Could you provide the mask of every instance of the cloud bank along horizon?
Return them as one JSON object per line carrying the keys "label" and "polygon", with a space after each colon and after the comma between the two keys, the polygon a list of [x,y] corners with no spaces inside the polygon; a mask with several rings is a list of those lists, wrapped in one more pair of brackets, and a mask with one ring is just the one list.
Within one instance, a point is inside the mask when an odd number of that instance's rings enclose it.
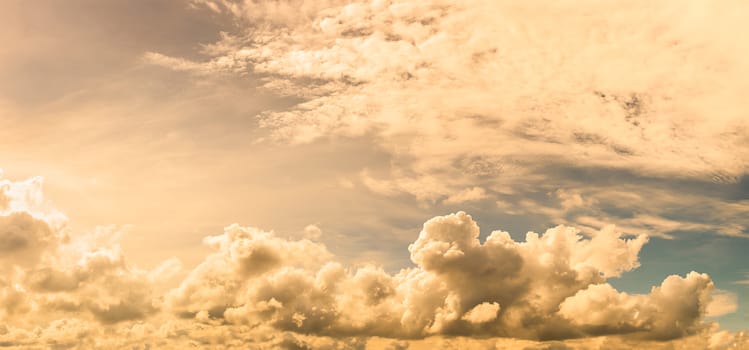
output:
{"label": "cloud bank along horizon", "polygon": [[136,344],[174,347],[191,344],[221,346],[366,348],[389,342],[389,346],[437,342],[483,342],[485,347],[505,341],[532,344],[588,338],[600,342],[639,342],[664,346],[684,340],[696,347],[745,343],[745,334],[722,331],[704,317],[735,311],[735,300],[721,295],[708,275],[697,272],[669,276],[647,294],[630,294],[618,291],[606,281],[639,267],[638,253],[649,239],[644,235],[625,237],[612,225],[586,237],[573,227],[559,225],[541,234],[529,232],[523,242],[514,241],[506,231],[494,231],[481,243],[478,226],[468,213],[460,212],[429,219],[408,249],[414,267],[406,267],[391,275],[376,265],[347,266],[337,261],[324,245],[313,238],[288,239],[260,229],[232,224],[223,233],[203,238],[212,251],[174,287],[164,288],[163,284],[178,275],[183,266],[172,258],[148,270],[129,263],[119,242],[118,227],[100,227],[91,232],[73,232],[66,227],[67,218],[42,197],[40,177],[22,181],[1,180],[0,237],[3,265],[2,294],[3,344],[16,347],[73,346],[123,347]]}

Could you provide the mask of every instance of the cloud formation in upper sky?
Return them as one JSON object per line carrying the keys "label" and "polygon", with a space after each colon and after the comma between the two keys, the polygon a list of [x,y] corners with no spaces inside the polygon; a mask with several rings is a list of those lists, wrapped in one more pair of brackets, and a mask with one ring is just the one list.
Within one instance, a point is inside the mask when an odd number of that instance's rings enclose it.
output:
{"label": "cloud formation in upper sky", "polygon": [[540,159],[557,159],[594,165],[633,168],[646,173],[712,177],[721,181],[730,181],[747,170],[747,119],[737,94],[746,88],[747,63],[742,58],[749,47],[729,35],[746,28],[742,16],[748,9],[739,2],[706,3],[673,1],[637,4],[560,2],[546,6],[506,1],[380,1],[199,2],[219,11],[229,11],[245,24],[247,30],[204,47],[210,61],[175,65],[175,60],[153,52],[146,56],[151,62],[181,69],[263,75],[267,88],[309,99],[286,111],[265,113],[263,122],[279,136],[301,142],[330,134],[357,135],[376,130],[394,153],[420,157],[412,170],[423,172],[467,156],[480,156],[506,165],[506,172]]}

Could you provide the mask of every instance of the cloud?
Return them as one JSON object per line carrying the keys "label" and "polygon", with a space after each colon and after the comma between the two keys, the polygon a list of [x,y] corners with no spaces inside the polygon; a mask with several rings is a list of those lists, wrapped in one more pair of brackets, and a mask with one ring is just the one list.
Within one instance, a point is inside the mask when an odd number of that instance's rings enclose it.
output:
{"label": "cloud", "polygon": [[479,228],[468,214],[458,213],[430,219],[409,249],[415,266],[390,275],[374,265],[348,269],[333,260],[323,245],[306,240],[290,241],[256,229],[229,226],[224,234],[206,239],[217,251],[205,259],[167,298],[169,309],[177,315],[188,318],[225,320],[232,324],[253,326],[269,325],[278,330],[332,337],[375,336],[390,338],[423,338],[434,335],[494,336],[533,339],[560,339],[599,335],[631,334],[644,339],[674,339],[698,333],[709,324],[703,322],[714,285],[706,274],[690,273],[685,277],[671,276],[649,294],[631,296],[615,290],[605,281],[640,266],[636,255],[647,241],[645,236],[626,239],[611,226],[586,239],[575,229],[561,226],[550,229],[543,234],[528,233],[525,242],[514,242],[506,232],[494,231],[481,243],[478,238]]}
{"label": "cloud", "polygon": [[179,71],[191,71],[195,72],[204,68],[199,64],[183,59],[176,58],[153,52],[149,52],[144,55],[143,59],[152,64],[162,66],[171,69]]}
{"label": "cloud", "polygon": [[[659,340],[679,338],[697,331],[694,327],[701,327],[698,320],[705,315],[710,300],[711,280],[707,275],[692,272],[684,278],[677,276],[670,276],[658,287],[654,287],[650,294],[634,296],[618,292],[607,284],[593,285],[565,300],[560,306],[560,314],[593,334],[622,333],[630,333],[647,329],[650,338]],[[672,326],[679,323],[679,327]]]}
{"label": "cloud", "polygon": [[[586,237],[572,227],[557,226],[541,234],[529,232],[523,242],[514,241],[507,232],[495,231],[479,241],[479,227],[469,214],[461,212],[429,219],[408,249],[414,266],[390,274],[377,265],[345,266],[336,260],[323,244],[305,239],[285,239],[259,229],[230,224],[222,234],[205,237],[204,243],[214,250],[180,282],[179,286],[162,293],[161,281],[175,277],[182,263],[172,258],[147,271],[129,264],[118,241],[126,228],[108,225],[84,234],[53,226],[27,212],[14,212],[1,215],[2,220],[21,220],[8,231],[20,241],[45,247],[49,252],[29,260],[11,260],[12,270],[0,277],[0,344],[19,347],[71,346],[124,347],[136,344],[150,344],[154,349],[187,346],[220,346],[226,348],[356,348],[453,347],[468,344],[472,347],[533,346],[575,348],[582,343],[620,344],[619,335],[646,345],[650,340],[679,342],[685,339],[703,339],[711,347],[732,342],[745,342],[742,333],[725,333],[703,318],[735,311],[735,298],[716,289],[707,274],[671,275],[647,294],[629,294],[615,290],[607,281],[639,266],[638,253],[647,241],[647,236],[625,237],[611,225]],[[27,183],[6,181],[6,188],[22,194]],[[34,208],[33,203],[20,200],[34,198],[28,194],[15,196],[18,205]],[[32,228],[47,223],[41,234]],[[9,249],[24,249],[25,245],[12,244]]]}
{"label": "cloud", "polygon": [[55,230],[61,230],[67,221],[67,219],[64,214],[55,209],[51,204],[45,201],[42,193],[43,179],[40,177],[34,177],[24,181],[12,181],[2,177],[2,172],[0,169],[0,205],[0,214],[5,215],[16,213],[24,212],[35,218],[43,220]]}
{"label": "cloud", "polygon": [[[262,217],[291,218],[300,212],[277,204],[289,198],[274,192],[279,184],[301,195],[294,184],[311,176],[353,190],[366,189],[389,199],[376,198],[368,212],[391,208],[378,219],[342,211],[333,218],[299,218],[294,230],[310,222],[324,222],[332,234],[324,236],[316,224],[293,237],[235,223],[203,239],[209,253],[185,264],[172,257],[147,267],[133,263],[121,245],[127,226],[75,227],[41,195],[42,178],[19,181],[0,179],[0,348],[252,348],[265,349],[464,348],[588,349],[647,348],[712,349],[749,347],[746,333],[722,331],[712,318],[737,311],[737,296],[718,289],[707,274],[677,270],[643,294],[619,291],[612,280],[640,267],[639,254],[651,236],[674,238],[679,231],[708,231],[736,237],[747,236],[749,203],[740,195],[728,201],[715,194],[693,193],[691,184],[732,183],[749,171],[749,130],[742,93],[747,90],[749,44],[734,37],[747,29],[748,4],[735,0],[718,3],[669,1],[622,4],[593,1],[548,3],[481,0],[386,0],[322,1],[190,0],[192,10],[204,8],[233,30],[182,58],[196,38],[208,39],[202,18],[189,18],[190,45],[149,46],[140,61],[182,73],[159,80],[158,88],[130,96],[126,115],[142,114],[147,125],[157,125],[126,139],[133,144],[168,145],[168,151],[130,162],[134,166],[160,161],[163,178],[134,177],[125,182],[146,188],[138,193],[159,196],[154,190],[192,163],[230,174],[227,181],[210,181],[211,174],[196,172],[205,193],[245,181],[234,173],[237,155],[215,156],[238,144],[225,138],[208,149],[205,163],[186,155],[223,131],[188,115],[226,115],[254,128],[249,138],[299,144],[353,138],[375,148],[376,159],[359,159],[343,174],[300,172],[296,156],[278,160],[275,152],[297,152],[300,148],[260,147],[284,175],[266,182],[268,202],[255,195],[250,209]],[[369,232],[397,220],[400,227],[412,225],[413,212],[392,214],[392,208],[434,207],[419,220],[491,200],[503,211],[496,218],[534,213],[533,224],[551,227],[519,239],[502,230],[483,234],[472,217],[463,211],[430,218],[401,252],[412,263],[394,271],[374,263],[351,264],[333,255],[347,231]],[[112,158],[93,153],[62,181],[68,192],[82,192],[76,184],[88,183],[111,194],[123,192],[111,169],[86,174]],[[119,122],[97,120],[113,107],[93,107],[66,121],[66,130],[88,130],[82,139],[99,140],[125,134]],[[163,203],[131,198],[150,223],[175,233],[214,224],[211,219],[167,220],[146,210],[157,206],[171,211],[181,195]],[[165,96],[177,99],[154,115],[140,111]],[[215,194],[227,216],[243,215],[226,204],[243,195],[235,191],[228,198]],[[18,119],[9,130],[22,141],[35,134]],[[50,109],[69,108],[92,91],[77,92]],[[187,101],[221,101],[221,111],[213,107],[182,113],[198,104]],[[106,96],[119,94],[130,81],[112,83]],[[199,203],[180,207],[193,214],[211,206]],[[195,83],[199,90],[171,92],[183,83]],[[168,130],[166,139],[153,140],[152,130]],[[187,238],[173,235],[175,250],[187,243]],[[532,220],[504,222],[508,231]],[[254,101],[274,99],[262,113]],[[121,70],[152,75],[151,67]],[[676,178],[684,188],[659,186]],[[565,168],[584,169],[584,174],[561,174]],[[385,230],[372,233],[365,244],[381,238]],[[385,256],[380,242],[367,247]],[[34,155],[25,167],[42,167]],[[371,198],[357,193],[347,203]],[[185,72],[195,75],[187,80],[174,79]],[[250,91],[255,98],[233,98]]]}
{"label": "cloud", "polygon": [[[714,290],[713,282],[704,274],[672,275],[648,294],[632,295],[616,291],[606,280],[639,267],[638,253],[648,239],[643,235],[627,238],[610,225],[585,237],[572,227],[557,226],[541,234],[529,232],[523,242],[514,241],[507,232],[495,231],[480,242],[478,225],[464,211],[428,220],[408,250],[414,266],[392,274],[375,265],[347,267],[338,262],[322,243],[301,239],[284,239],[270,232],[235,224],[226,227],[223,234],[205,237],[204,243],[214,251],[187,274],[178,286],[159,296],[158,281],[172,278],[182,268],[178,260],[170,259],[148,271],[128,265],[118,240],[126,228],[103,226],[85,235],[65,231],[29,214],[40,203],[38,187],[6,181],[5,193],[14,193],[15,206],[31,210],[2,214],[4,260],[17,272],[6,274],[0,285],[1,317],[19,329],[42,322],[56,329],[74,327],[84,333],[91,332],[92,322],[115,328],[152,319],[172,320],[186,327],[209,327],[211,343],[242,327],[271,329],[279,334],[302,334],[324,338],[379,337],[395,339],[423,339],[434,336],[506,337],[543,340],[626,334],[643,339],[671,340],[698,334],[710,325],[702,319],[733,311],[730,297]],[[303,344],[284,335],[280,343],[291,347]],[[27,314],[20,323],[11,322],[13,316]],[[26,259],[14,259],[16,252],[25,254]]]}
{"label": "cloud", "polygon": [[487,197],[486,191],[482,188],[478,187],[471,187],[463,190],[450,196],[443,201],[443,203],[448,204],[456,204],[483,199]]}
{"label": "cloud", "polygon": [[6,321],[13,321],[18,311],[37,317],[30,317],[22,323],[30,324],[69,317],[92,318],[104,324],[111,324],[129,320],[143,319],[157,312],[159,302],[152,291],[156,283],[148,279],[148,271],[138,269],[128,264],[119,245],[120,229],[115,227],[101,227],[87,234],[71,232],[66,226],[66,218],[43,199],[40,177],[25,181],[0,180],[3,195],[8,203],[4,211],[0,212],[0,258],[3,262],[3,276],[0,280],[0,293],[3,311],[0,315]]}
{"label": "cloud", "polygon": [[[690,185],[665,187],[650,180],[732,183],[749,171],[749,127],[739,91],[746,91],[749,45],[726,39],[745,29],[749,7],[738,1],[710,5],[672,1],[615,4],[559,2],[553,6],[490,0],[452,1],[352,1],[233,1],[195,2],[199,6],[234,16],[240,28],[203,47],[204,60],[191,60],[154,53],[145,56],[154,63],[196,73],[202,79],[229,74],[261,81],[265,89],[278,95],[298,98],[291,107],[258,113],[259,124],[277,141],[294,144],[346,137],[364,137],[389,156],[387,169],[363,168],[358,179],[366,190],[392,199],[415,198],[420,207],[462,209],[453,206],[486,199],[509,204],[495,211],[502,215],[528,215],[538,220],[577,227],[587,235],[613,223],[624,233],[673,238],[685,231],[744,237],[749,229],[747,200],[727,201],[717,195],[695,194]],[[607,181],[607,176],[618,171],[633,177]],[[560,168],[582,169],[583,174],[560,174]],[[531,196],[541,189],[551,194],[542,198]]]}
{"label": "cloud", "polygon": [[476,306],[463,315],[462,319],[468,321],[472,323],[483,323],[491,321],[495,319],[500,308],[499,304],[495,302],[493,303],[489,303],[485,302]]}
{"label": "cloud", "polygon": [[711,302],[707,307],[707,317],[716,317],[736,312],[738,305],[738,299],[737,295],[731,292],[716,289],[713,293]]}
{"label": "cloud", "polygon": [[[213,46],[213,57],[195,70],[256,72],[267,76],[266,87],[310,98],[290,110],[264,113],[264,125],[281,137],[303,142],[327,135],[356,135],[378,129],[385,148],[405,157],[417,157],[411,171],[444,168],[466,154],[499,159],[505,163],[552,158],[568,162],[636,169],[649,174],[710,177],[723,181],[747,171],[746,125],[737,91],[745,87],[746,64],[742,58],[749,46],[725,38],[747,26],[740,15],[749,9],[738,2],[705,5],[672,1],[625,6],[585,2],[586,13],[601,15],[617,13],[603,21],[578,11],[579,5],[565,2],[550,6],[479,0],[461,3],[435,0],[431,1],[283,2],[236,2],[238,17],[246,27],[246,33],[225,37]],[[642,24],[634,31],[631,27],[633,18]],[[710,18],[723,19],[717,27]]]}
{"label": "cloud", "polygon": [[235,304],[235,299],[245,283],[253,277],[296,266],[300,267],[317,265],[331,256],[323,245],[306,240],[289,241],[276,237],[271,233],[252,228],[247,228],[234,225],[227,227],[222,235],[205,237],[204,242],[218,251],[208,256],[200,265],[190,272],[181,285],[167,296],[168,301],[179,314],[192,316],[202,311],[214,315],[221,315],[228,308]]}
{"label": "cloud", "polygon": [[0,259],[21,264],[35,264],[39,259],[42,253],[56,238],[47,223],[41,220],[36,219],[26,212],[18,212],[3,216],[0,216]]}
{"label": "cloud", "polygon": [[305,227],[303,231],[303,237],[312,240],[319,240],[322,235],[322,231],[317,225],[311,224]]}
{"label": "cloud", "polygon": [[[686,191],[680,193],[677,189],[664,189],[657,186],[625,185],[614,189],[587,189],[581,190],[593,201],[617,207],[622,211],[634,214],[629,218],[618,218],[595,207],[589,206],[577,214],[587,211],[590,217],[595,217],[605,222],[616,222],[625,227],[631,227],[631,232],[644,232],[649,230],[654,233],[669,236],[669,233],[681,231],[712,231],[719,234],[729,236],[747,236],[747,230],[749,223],[744,218],[749,212],[749,201],[727,201],[715,196],[703,195]],[[600,227],[600,224],[593,224],[594,228]]]}
{"label": "cloud", "polygon": [[497,207],[501,212],[511,215],[541,214],[553,222],[577,227],[587,234],[597,231],[610,224],[616,224],[619,230],[628,234],[644,234],[671,239],[681,232],[709,232],[725,236],[746,237],[749,227],[747,219],[749,212],[749,202],[742,200],[728,201],[713,195],[706,195],[685,190],[680,192],[678,186],[667,188],[658,185],[618,182],[614,185],[595,184],[591,186],[579,181],[573,181],[571,185],[542,192],[552,185],[539,186],[531,196],[524,192],[506,196],[505,200],[497,201]]}

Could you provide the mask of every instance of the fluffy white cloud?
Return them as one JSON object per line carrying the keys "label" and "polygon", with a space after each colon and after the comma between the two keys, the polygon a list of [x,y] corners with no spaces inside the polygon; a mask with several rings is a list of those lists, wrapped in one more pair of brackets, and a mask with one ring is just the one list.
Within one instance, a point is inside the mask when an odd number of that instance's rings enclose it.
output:
{"label": "fluffy white cloud", "polygon": [[226,228],[222,235],[205,237],[204,242],[219,252],[210,255],[186,277],[180,286],[168,295],[169,302],[183,315],[194,315],[202,311],[214,315],[221,315],[228,308],[236,305],[235,299],[242,288],[251,278],[294,267],[320,266],[320,262],[330,259],[330,254],[324,246],[308,240],[290,241],[276,237],[271,233],[252,228],[245,228],[235,224]]}
{"label": "fluffy white cloud", "polygon": [[269,325],[278,330],[325,336],[378,336],[392,338],[421,338],[433,335],[471,335],[549,339],[560,339],[594,335],[633,334],[645,339],[672,339],[699,333],[708,325],[703,322],[714,285],[707,275],[692,273],[685,277],[671,276],[649,294],[632,296],[615,291],[605,280],[640,266],[636,256],[647,239],[644,235],[625,240],[612,226],[586,238],[573,228],[561,226],[549,230],[542,235],[530,232],[524,242],[515,242],[506,232],[494,231],[483,242],[479,242],[479,228],[469,215],[461,212],[429,220],[409,250],[416,266],[391,275],[373,265],[347,269],[333,261],[323,245],[306,240],[285,240],[257,229],[229,226],[223,235],[210,237],[206,242],[221,242],[214,245],[217,251],[200,264],[167,299],[173,313],[198,320],[225,320],[233,324],[250,326]]}
{"label": "fluffy white cloud", "polygon": [[[631,342],[667,341],[673,344],[689,339],[703,348],[718,348],[734,344],[747,344],[744,334],[721,331],[703,318],[734,311],[736,300],[716,289],[707,274],[671,275],[647,294],[637,295],[617,291],[605,281],[639,266],[637,255],[648,239],[644,236],[625,238],[611,225],[587,237],[571,227],[559,226],[540,234],[529,232],[523,242],[514,241],[507,232],[493,231],[482,243],[477,224],[464,212],[434,218],[426,222],[416,240],[408,247],[414,266],[392,274],[374,265],[346,267],[335,261],[323,244],[305,239],[285,239],[259,229],[230,225],[222,233],[203,240],[214,250],[173,289],[162,296],[155,292],[161,280],[173,277],[182,266],[173,258],[148,271],[129,265],[118,242],[123,227],[101,227],[87,234],[64,232],[64,225],[51,225],[39,210],[14,195],[15,205],[31,209],[4,213],[0,218],[47,225],[41,236],[32,225],[6,225],[14,236],[31,245],[45,246],[48,253],[29,260],[11,260],[0,281],[0,344],[13,348],[75,347],[120,348],[141,344],[152,348],[211,347],[234,348],[310,348],[331,349],[368,348],[535,347],[565,346],[572,348],[632,347]],[[25,193],[6,180],[5,192]]]}
{"label": "fluffy white cloud", "polygon": [[626,333],[646,330],[650,339],[672,339],[695,333],[703,326],[700,322],[710,302],[710,292],[714,286],[708,275],[692,272],[684,278],[679,276],[670,276],[664,280],[660,287],[654,287],[649,295],[633,295],[618,292],[607,284],[593,285],[565,300],[560,306],[560,314],[593,334]]}

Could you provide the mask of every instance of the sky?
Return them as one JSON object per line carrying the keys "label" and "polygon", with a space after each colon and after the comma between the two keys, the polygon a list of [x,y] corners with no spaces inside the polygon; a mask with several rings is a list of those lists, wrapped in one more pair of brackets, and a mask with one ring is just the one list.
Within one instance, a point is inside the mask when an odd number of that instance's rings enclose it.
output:
{"label": "sky", "polygon": [[749,118],[744,95],[749,87],[749,42],[740,38],[748,29],[749,4],[740,0],[695,1],[314,0],[264,0],[0,1],[0,248],[0,349],[226,349],[749,349]]}

